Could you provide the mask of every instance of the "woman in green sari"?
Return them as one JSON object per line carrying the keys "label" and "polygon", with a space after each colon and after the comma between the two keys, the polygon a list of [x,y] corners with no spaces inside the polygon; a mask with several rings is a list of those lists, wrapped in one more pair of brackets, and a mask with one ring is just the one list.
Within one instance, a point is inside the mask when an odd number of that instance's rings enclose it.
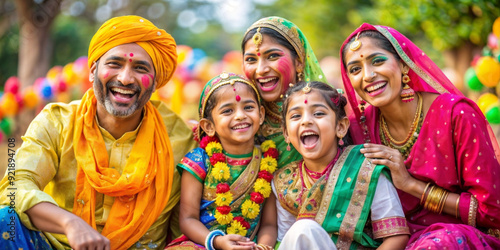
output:
{"label": "woman in green sari", "polygon": [[243,69],[245,74],[257,87],[262,98],[266,113],[265,120],[259,134],[267,140],[273,140],[277,146],[279,153],[278,168],[302,158],[289,142],[285,141],[281,127],[281,108],[285,91],[299,81],[326,81],[317,59],[310,45],[302,31],[293,23],[283,18],[274,16],[260,19],[251,25],[246,32],[242,41],[243,63]]}

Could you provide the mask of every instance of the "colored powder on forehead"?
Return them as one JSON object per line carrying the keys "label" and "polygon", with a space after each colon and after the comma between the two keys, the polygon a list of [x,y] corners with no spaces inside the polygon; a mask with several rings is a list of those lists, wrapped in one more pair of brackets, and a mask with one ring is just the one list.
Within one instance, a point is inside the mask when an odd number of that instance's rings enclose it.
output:
{"label": "colored powder on forehead", "polygon": [[132,59],[129,59],[129,62],[132,62]]}
{"label": "colored powder on forehead", "polygon": [[124,54],[124,57],[127,57],[127,54]]}
{"label": "colored powder on forehead", "polygon": [[132,57],[135,55],[132,53],[129,54],[131,58]]}
{"label": "colored powder on forehead", "polygon": [[148,88],[150,85],[150,76],[148,75],[143,75],[141,78],[142,83],[145,88]]}

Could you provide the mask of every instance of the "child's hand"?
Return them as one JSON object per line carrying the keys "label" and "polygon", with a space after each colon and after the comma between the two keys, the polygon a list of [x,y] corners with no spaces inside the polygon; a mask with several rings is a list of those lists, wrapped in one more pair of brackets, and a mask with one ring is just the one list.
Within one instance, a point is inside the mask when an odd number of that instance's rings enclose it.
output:
{"label": "child's hand", "polygon": [[255,245],[255,243],[251,241],[247,238],[240,235],[234,234],[227,234],[229,235],[221,236],[216,236],[214,239],[214,248],[219,249],[253,249]]}

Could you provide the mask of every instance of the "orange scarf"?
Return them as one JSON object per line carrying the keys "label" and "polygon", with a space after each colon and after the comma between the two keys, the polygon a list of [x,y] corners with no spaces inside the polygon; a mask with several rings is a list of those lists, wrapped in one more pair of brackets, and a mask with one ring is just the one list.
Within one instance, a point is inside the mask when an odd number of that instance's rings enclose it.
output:
{"label": "orange scarf", "polygon": [[89,89],[86,93],[77,109],[74,134],[73,138],[75,155],[78,165],[75,199],[73,213],[79,216],[96,230],[95,209],[96,204],[95,197],[96,191],[115,198],[108,219],[101,233],[111,241],[111,249],[126,249],[139,240],[156,220],[166,205],[170,196],[174,170],[173,155],[166,128],[159,113],[149,101],[145,106],[143,121],[129,157],[121,175],[117,170],[109,168],[107,151],[102,136],[95,118],[97,103],[93,89]]}

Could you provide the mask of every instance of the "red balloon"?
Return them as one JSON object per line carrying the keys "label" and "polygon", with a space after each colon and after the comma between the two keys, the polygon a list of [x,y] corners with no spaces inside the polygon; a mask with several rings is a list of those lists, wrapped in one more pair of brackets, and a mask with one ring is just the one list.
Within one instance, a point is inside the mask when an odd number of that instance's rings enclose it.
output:
{"label": "red balloon", "polygon": [[15,76],[10,76],[5,83],[4,92],[7,93],[11,93],[15,95],[18,93],[19,89],[19,81],[17,77]]}

